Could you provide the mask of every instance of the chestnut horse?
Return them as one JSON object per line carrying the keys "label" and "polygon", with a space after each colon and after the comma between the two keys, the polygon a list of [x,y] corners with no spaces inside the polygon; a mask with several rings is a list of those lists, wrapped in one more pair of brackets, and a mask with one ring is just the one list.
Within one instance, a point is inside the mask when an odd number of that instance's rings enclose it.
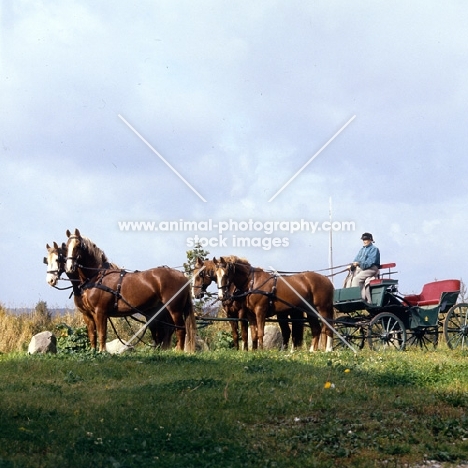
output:
{"label": "chestnut horse", "polygon": [[333,300],[334,288],[330,280],[326,277],[317,273],[308,271],[288,276],[277,276],[258,268],[252,267],[248,261],[235,257],[225,258],[221,257],[219,260],[213,259],[216,266],[216,273],[219,295],[221,299],[225,296],[230,286],[234,284],[237,289],[246,294],[245,305],[248,312],[255,314],[257,321],[259,348],[263,350],[263,341],[265,318],[293,310],[303,317],[305,312],[308,317],[313,337],[311,351],[318,350],[321,331],[324,331],[327,337],[326,350],[331,352],[332,346],[333,333],[313,312],[312,307],[317,310],[321,317],[328,322],[332,321],[334,316]]}
{"label": "chestnut horse", "polygon": [[[51,287],[56,287],[61,275],[65,270],[66,245],[63,242],[61,248],[55,241],[52,247],[46,244],[47,253],[47,257],[44,258],[44,263],[48,266],[46,280]],[[75,306],[78,311],[82,313],[86,326],[91,348],[96,349],[97,340],[96,325],[93,313],[85,308],[82,297],[82,291],[79,286],[80,280],[77,271],[73,273],[68,273],[67,276],[71,282]],[[174,332],[174,328],[172,320],[169,314],[165,313],[161,320],[155,320],[149,323],[148,328],[150,329],[155,347],[159,346],[163,349],[168,349],[171,344],[171,339]],[[110,268],[118,269],[117,265],[109,263]]]}
{"label": "chestnut horse", "polygon": [[[245,318],[249,322],[251,330],[252,346],[254,350],[258,348],[258,335],[256,318],[255,314],[250,313],[244,306],[246,294],[238,290],[234,284],[230,285],[228,297],[223,298],[222,304],[228,318],[244,318],[241,322],[241,331],[244,350],[248,350],[248,329],[246,325]],[[216,282],[216,274],[215,276],[216,265],[213,260],[208,260],[202,261],[198,258],[194,272],[193,293],[195,298],[199,298],[203,296],[211,282]],[[283,342],[282,349],[287,349],[291,335],[291,331],[288,324],[288,314],[293,318],[293,348],[298,348],[302,345],[303,337],[303,325],[302,321],[297,320],[299,316],[297,312],[293,311],[278,313],[278,323],[281,330]],[[236,322],[231,321],[232,334],[237,349],[239,349],[238,342],[238,327]],[[223,257],[226,259],[233,259],[234,260],[238,257]],[[234,298],[238,295],[239,299]]]}
{"label": "chestnut horse", "polygon": [[[225,311],[231,327],[231,331],[235,348],[239,351],[239,330],[238,321],[232,319],[240,319],[240,326],[243,345],[243,350],[248,351],[248,327],[246,321],[245,311],[243,307],[244,298],[236,300],[231,297],[223,300],[222,305]],[[193,273],[193,283],[192,288],[193,296],[197,299],[201,299],[204,295],[208,286],[213,282],[217,282],[215,274],[216,266],[212,260],[202,260],[198,257]],[[253,339],[256,334],[256,323],[251,323],[250,326],[255,328],[252,332],[252,348],[257,349],[257,341]],[[231,294],[235,293],[235,287],[231,287]]]}
{"label": "chestnut horse", "polygon": [[[55,241],[51,247],[46,243],[47,255],[44,259],[44,263],[47,265],[46,282],[52,287],[56,287],[61,274],[65,272],[65,264],[66,248],[64,242],[61,247],[56,243]],[[73,296],[76,309],[82,313],[86,325],[88,337],[92,348],[96,348],[96,328],[93,316],[85,307],[83,303],[79,286],[79,279],[77,273],[71,273],[67,275],[72,285]]]}
{"label": "chestnut horse", "polygon": [[143,271],[130,272],[105,267],[109,263],[104,252],[91,241],[80,234],[79,230],[75,229],[74,235],[67,230],[66,261],[66,274],[73,274],[77,272],[81,282],[82,298],[85,308],[93,314],[99,341],[99,351],[105,351],[107,330],[107,318],[129,316],[138,313],[144,315],[150,323],[161,313],[168,312],[176,329],[177,342],[176,349],[191,352],[195,351],[195,339],[196,325],[190,290],[190,285],[183,273],[168,267],[159,267]]}

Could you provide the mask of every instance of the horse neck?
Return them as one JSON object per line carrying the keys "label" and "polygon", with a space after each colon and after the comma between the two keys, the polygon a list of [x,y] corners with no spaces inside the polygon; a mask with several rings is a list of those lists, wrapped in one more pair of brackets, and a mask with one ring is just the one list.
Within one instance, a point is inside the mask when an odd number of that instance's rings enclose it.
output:
{"label": "horse neck", "polygon": [[250,264],[244,264],[236,263],[232,265],[235,269],[230,281],[234,284],[237,289],[244,292],[249,289],[249,282],[253,269]]}
{"label": "horse neck", "polygon": [[274,276],[260,268],[252,268],[250,277],[251,279],[251,289],[255,289],[259,288],[264,289],[265,285],[270,282],[270,281],[273,277]]}
{"label": "horse neck", "polygon": [[105,254],[99,251],[95,251],[91,252],[88,248],[84,248],[82,252],[82,257],[79,264],[77,268],[78,276],[82,282],[88,280],[92,278],[97,274],[100,269],[107,268],[106,264],[108,264]]}

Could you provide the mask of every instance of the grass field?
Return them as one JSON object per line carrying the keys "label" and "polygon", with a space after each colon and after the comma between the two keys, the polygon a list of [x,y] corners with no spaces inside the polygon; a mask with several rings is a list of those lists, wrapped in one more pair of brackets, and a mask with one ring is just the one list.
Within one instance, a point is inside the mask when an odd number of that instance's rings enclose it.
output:
{"label": "grass field", "polygon": [[426,459],[455,463],[468,459],[468,353],[441,348],[431,353],[415,350],[379,354],[365,350],[356,355],[349,352],[310,353],[212,351],[188,355],[171,351],[141,351],[119,356],[86,353],[28,356],[23,353],[0,354],[0,467],[271,467],[397,467],[420,464]]}

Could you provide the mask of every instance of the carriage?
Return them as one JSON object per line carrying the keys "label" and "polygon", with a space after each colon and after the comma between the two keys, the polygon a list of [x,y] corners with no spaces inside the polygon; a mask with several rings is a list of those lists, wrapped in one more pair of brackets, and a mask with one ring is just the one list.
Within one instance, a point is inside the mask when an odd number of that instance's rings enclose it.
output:
{"label": "carriage", "polygon": [[439,334],[443,333],[448,347],[452,349],[468,346],[468,304],[456,303],[460,290],[460,280],[451,279],[431,282],[424,285],[420,294],[403,295],[398,292],[398,280],[393,278],[395,263],[389,263],[381,266],[378,278],[370,281],[365,287],[370,287],[371,303],[363,301],[359,287],[335,289],[334,296],[335,319],[333,325],[337,333],[334,338],[334,349],[347,347],[362,349],[366,342],[370,349],[378,351],[388,349],[404,350],[411,346],[429,349],[437,347],[439,340]]}

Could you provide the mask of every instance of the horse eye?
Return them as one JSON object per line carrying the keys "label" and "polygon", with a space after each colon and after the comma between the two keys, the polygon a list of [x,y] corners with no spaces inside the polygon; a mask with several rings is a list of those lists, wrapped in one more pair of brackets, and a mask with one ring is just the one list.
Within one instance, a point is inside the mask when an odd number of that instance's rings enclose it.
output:
{"label": "horse eye", "polygon": [[199,277],[203,278],[205,274],[203,271],[199,273]]}

